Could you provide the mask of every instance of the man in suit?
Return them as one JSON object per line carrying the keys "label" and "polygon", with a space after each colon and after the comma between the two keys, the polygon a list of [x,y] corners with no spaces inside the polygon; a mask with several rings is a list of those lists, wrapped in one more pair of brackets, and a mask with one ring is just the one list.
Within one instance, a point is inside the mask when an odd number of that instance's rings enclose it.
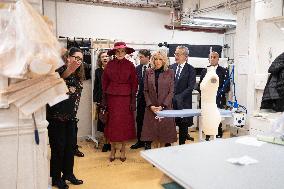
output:
{"label": "man in suit", "polygon": [[[218,67],[216,69],[216,74],[218,75],[219,79],[219,85],[216,98],[216,103],[218,108],[223,109],[226,104],[226,93],[228,93],[230,89],[229,75],[227,69],[219,65],[219,55],[218,53],[213,51],[209,55],[210,66]],[[201,73],[200,80],[197,90],[200,92],[200,84],[204,78],[207,72],[207,68],[203,69]],[[222,127],[222,123],[220,123],[218,129],[218,135],[215,137],[219,138],[222,138],[223,134]],[[207,140],[208,141],[210,137],[211,136],[207,135],[205,140]]]}
{"label": "man in suit", "polygon": [[[189,51],[187,47],[183,46],[178,46],[175,51],[175,59],[176,63],[171,66],[175,73],[175,89],[173,101],[173,105],[174,109],[178,110],[183,109],[191,109],[192,107],[192,92],[196,83],[196,74],[194,68],[187,62],[189,54]],[[179,126],[179,144],[185,144],[186,139],[193,140],[193,138],[189,136],[188,135],[188,127],[189,127],[193,125],[193,117],[187,117],[185,118],[176,118],[176,125]]]}
{"label": "man in suit", "polygon": [[138,80],[138,90],[136,98],[137,102],[137,113],[136,117],[137,133],[137,142],[130,147],[132,149],[137,149],[143,147],[144,147],[145,143],[140,140],[141,136],[142,129],[144,117],[145,109],[146,104],[144,96],[144,76],[146,72],[146,69],[149,68],[149,63],[151,55],[150,51],[146,49],[141,49],[138,54],[140,61],[140,65],[137,66],[136,69]]}

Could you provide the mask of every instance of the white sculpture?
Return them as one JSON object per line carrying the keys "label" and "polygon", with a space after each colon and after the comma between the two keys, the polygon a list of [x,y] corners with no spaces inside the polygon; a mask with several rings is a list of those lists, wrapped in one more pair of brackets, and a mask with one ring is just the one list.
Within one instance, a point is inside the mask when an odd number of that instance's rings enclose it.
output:
{"label": "white sculpture", "polygon": [[216,70],[217,69],[212,66],[208,68],[207,67],[207,72],[205,76],[200,85],[201,93],[201,111],[200,122],[201,128],[203,131],[205,135],[217,135],[218,131],[218,127],[221,121],[221,116],[216,103],[216,97],[218,89],[219,83],[219,78],[217,74],[216,75]]}

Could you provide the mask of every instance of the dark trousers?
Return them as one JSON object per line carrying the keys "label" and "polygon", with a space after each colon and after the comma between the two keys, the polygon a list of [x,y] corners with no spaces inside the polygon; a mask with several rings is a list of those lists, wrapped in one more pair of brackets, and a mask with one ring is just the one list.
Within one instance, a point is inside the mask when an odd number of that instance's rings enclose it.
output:
{"label": "dark trousers", "polygon": [[74,146],[74,150],[78,149],[79,145],[78,147],[78,139],[77,141],[78,137],[78,120],[79,122],[78,118],[76,121],[73,121],[75,125],[75,131]]}
{"label": "dark trousers", "polygon": [[50,175],[53,179],[57,179],[61,178],[61,173],[63,173],[63,175],[68,176],[73,174],[74,158],[74,148],[76,140],[76,134],[75,130],[77,123],[77,121],[67,121],[51,120],[47,120],[49,121],[48,130],[49,141],[51,150],[50,169]]}
{"label": "dark trousers", "polygon": [[176,125],[179,126],[179,145],[184,144],[185,144],[186,138],[187,140],[188,130],[188,123],[183,121],[181,118],[180,119],[176,119]]}
{"label": "dark trousers", "polygon": [[144,96],[142,100],[137,100],[137,110],[136,114],[137,112],[136,118],[137,134],[137,140],[140,141],[141,137],[142,130],[144,117],[146,104],[144,98]]}

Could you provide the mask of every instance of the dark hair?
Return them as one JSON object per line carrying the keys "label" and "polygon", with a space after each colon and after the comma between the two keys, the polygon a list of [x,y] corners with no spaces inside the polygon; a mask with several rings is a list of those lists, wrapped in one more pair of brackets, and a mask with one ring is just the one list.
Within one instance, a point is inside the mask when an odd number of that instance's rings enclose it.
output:
{"label": "dark hair", "polygon": [[68,52],[67,49],[65,53],[64,51],[64,54],[61,55],[61,57],[64,63],[66,64],[67,63],[67,59],[69,55],[68,56]]}
{"label": "dark hair", "polygon": [[103,64],[101,60],[101,56],[103,53],[107,53],[108,52],[103,50],[99,52],[97,58],[97,67],[102,68]]}
{"label": "dark hair", "polygon": [[146,57],[147,57],[151,58],[151,54],[150,50],[146,49],[141,49],[140,51],[139,49],[139,54],[141,54],[145,56]]}
{"label": "dark hair", "polygon": [[[75,72],[75,76],[79,78],[80,78],[81,81],[85,80],[85,73],[83,61],[78,69],[77,67],[77,70]],[[83,51],[80,49],[76,47],[71,47],[68,51],[68,56],[72,56],[77,52],[79,52],[83,54]]]}

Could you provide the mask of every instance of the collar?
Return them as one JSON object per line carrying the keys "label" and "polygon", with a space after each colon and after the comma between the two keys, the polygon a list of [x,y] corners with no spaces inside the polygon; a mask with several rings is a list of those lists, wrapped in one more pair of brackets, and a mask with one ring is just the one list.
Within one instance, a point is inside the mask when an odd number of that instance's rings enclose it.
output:
{"label": "collar", "polygon": [[186,62],[185,62],[181,64],[177,64],[177,70],[179,65],[180,67],[181,65],[181,69],[183,69],[183,67],[184,67]]}
{"label": "collar", "polygon": [[146,65],[146,68],[150,68],[149,64],[150,66],[149,62],[148,64],[142,65],[142,67],[143,69]]}

